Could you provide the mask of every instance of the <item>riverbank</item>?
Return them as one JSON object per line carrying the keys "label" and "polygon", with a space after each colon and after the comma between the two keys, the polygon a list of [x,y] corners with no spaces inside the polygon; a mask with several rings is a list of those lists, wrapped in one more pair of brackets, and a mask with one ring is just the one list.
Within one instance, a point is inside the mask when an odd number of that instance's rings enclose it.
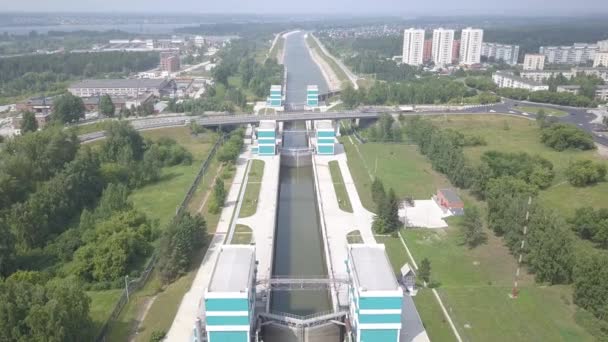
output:
{"label": "riverbank", "polygon": [[306,45],[312,59],[319,68],[328,86],[329,91],[331,92],[340,90],[342,87],[343,80],[338,76],[334,70],[324,58],[320,55],[319,51],[311,46],[308,40],[309,34],[305,34],[305,39]]}

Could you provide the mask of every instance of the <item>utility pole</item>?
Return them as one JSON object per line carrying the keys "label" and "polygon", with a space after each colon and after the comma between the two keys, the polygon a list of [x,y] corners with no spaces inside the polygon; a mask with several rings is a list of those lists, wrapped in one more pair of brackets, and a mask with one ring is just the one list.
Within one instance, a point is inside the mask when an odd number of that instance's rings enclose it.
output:
{"label": "utility pole", "polygon": [[520,251],[518,259],[518,263],[516,271],[514,283],[511,295],[509,296],[513,299],[518,298],[519,291],[518,284],[519,277],[520,275],[521,265],[523,258],[523,253],[528,230],[529,215],[529,211],[532,200],[532,198],[530,195],[527,202],[527,209],[525,218],[525,222],[523,230],[523,234],[520,247]]}
{"label": "utility pole", "polygon": [[125,278],[125,288],[126,292],[127,302],[129,301],[129,296],[128,279],[128,275],[126,275]]}

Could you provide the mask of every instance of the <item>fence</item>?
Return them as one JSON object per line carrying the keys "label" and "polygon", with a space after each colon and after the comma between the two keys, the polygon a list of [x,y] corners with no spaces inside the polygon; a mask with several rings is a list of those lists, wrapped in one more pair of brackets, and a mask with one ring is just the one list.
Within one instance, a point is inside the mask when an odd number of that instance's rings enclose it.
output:
{"label": "fence", "polygon": [[[125,280],[126,286],[108,319],[104,324],[101,329],[95,340],[97,342],[102,342],[106,340],[106,336],[110,322],[118,318],[122,310],[129,300],[129,294],[143,287],[146,283],[155,266],[159,256],[155,252],[148,262],[142,274],[136,279],[131,281]],[[206,159],[202,162],[201,167],[196,177],[177,210],[172,222],[174,223],[188,207],[193,195],[201,181],[218,149],[222,144],[224,140],[223,134],[216,142],[210,151]]]}

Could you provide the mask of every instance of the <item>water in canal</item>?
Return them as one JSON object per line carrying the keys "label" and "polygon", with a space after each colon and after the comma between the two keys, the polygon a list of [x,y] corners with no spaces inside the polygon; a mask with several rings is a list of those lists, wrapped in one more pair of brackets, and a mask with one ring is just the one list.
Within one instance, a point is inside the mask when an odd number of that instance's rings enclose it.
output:
{"label": "water in canal", "polygon": [[[273,271],[273,276],[306,277],[325,276],[327,273],[315,191],[314,187],[312,166],[306,165],[298,167],[281,166],[279,195]],[[320,71],[309,55],[304,42],[304,33],[296,33],[287,37],[286,42],[285,66],[288,74],[288,81],[286,103],[304,102],[306,97],[306,85],[317,84],[323,92],[327,87]],[[277,291],[272,294],[271,310],[299,315],[307,315],[332,309],[327,290],[308,291],[300,291],[283,292]],[[285,126],[284,147],[307,147],[304,121]],[[300,132],[288,132],[292,129]]]}

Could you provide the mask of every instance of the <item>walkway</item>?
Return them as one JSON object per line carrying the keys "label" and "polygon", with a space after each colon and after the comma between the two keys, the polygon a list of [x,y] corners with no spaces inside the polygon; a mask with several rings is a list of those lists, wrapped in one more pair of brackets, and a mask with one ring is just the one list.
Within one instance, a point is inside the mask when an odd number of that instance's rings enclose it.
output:
{"label": "walkway", "polygon": [[234,180],[228,193],[226,201],[219,220],[215,234],[200,265],[195,278],[190,289],[184,296],[170,329],[167,334],[166,341],[189,341],[193,332],[193,328],[197,318],[201,318],[204,307],[203,295],[206,287],[208,286],[215,262],[220,248],[224,241],[229,229],[231,218],[233,214],[247,166],[247,156],[249,152],[244,152],[237,160]]}
{"label": "walkway", "polygon": [[279,184],[280,162],[281,158],[279,154],[274,156],[254,157],[254,159],[259,159],[264,161],[264,172],[262,178],[259,198],[255,214],[251,216],[237,219],[237,224],[242,224],[252,228],[253,237],[256,247],[256,258],[258,262],[258,266],[257,279],[267,279],[271,277],[274,235],[276,223],[276,217],[277,201]]}

